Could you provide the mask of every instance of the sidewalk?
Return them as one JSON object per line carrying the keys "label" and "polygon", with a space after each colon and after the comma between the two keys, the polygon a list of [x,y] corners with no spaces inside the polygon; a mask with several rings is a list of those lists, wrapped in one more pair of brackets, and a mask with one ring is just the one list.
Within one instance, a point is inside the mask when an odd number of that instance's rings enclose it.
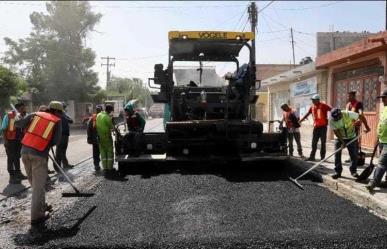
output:
{"label": "sidewalk", "polygon": [[[364,188],[372,176],[373,177],[372,173],[368,180],[362,183],[356,182],[354,177],[352,177],[349,171],[349,167],[350,163],[345,163],[344,161],[350,158],[346,149],[342,153],[343,168],[342,177],[336,180],[332,179],[331,175],[334,174],[334,155],[313,171],[319,174],[323,180],[322,185],[326,187],[338,195],[350,200],[357,204],[373,211],[387,220],[387,183],[384,176],[381,186],[376,188],[373,194],[371,194]],[[292,157],[290,160],[292,164],[301,167],[306,170],[313,166],[316,162],[306,162],[298,157]],[[305,135],[302,139],[303,152],[306,157],[309,156],[311,149],[311,138]],[[327,150],[326,155],[328,156],[335,151],[333,141],[327,141]],[[369,165],[370,159],[369,153],[365,153],[367,154],[365,166],[358,166],[358,172],[359,174]],[[375,166],[378,162],[378,159],[375,155],[373,162]],[[319,160],[319,151],[320,145],[318,148],[316,155],[316,159]],[[300,183],[302,183],[301,179]]]}

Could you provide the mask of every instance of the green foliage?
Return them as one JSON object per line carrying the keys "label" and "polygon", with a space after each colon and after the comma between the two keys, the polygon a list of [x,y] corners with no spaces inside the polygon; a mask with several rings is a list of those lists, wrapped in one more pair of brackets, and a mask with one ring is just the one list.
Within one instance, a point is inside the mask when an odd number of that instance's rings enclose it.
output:
{"label": "green foliage", "polygon": [[90,100],[90,96],[97,94],[99,90],[97,86],[98,79],[96,73],[90,69],[95,63],[95,53],[90,49],[85,47],[84,41],[89,33],[94,30],[95,25],[101,20],[101,14],[92,13],[89,3],[85,1],[53,1],[46,4],[47,13],[34,12],[29,16],[33,27],[29,37],[15,41],[5,37],[4,39],[9,49],[6,53],[4,61],[10,65],[18,68],[27,81],[29,88],[33,89],[35,103],[47,103],[50,99],[85,101]]}
{"label": "green foliage", "polygon": [[149,108],[152,104],[152,100],[149,89],[145,86],[142,80],[137,78],[131,78],[133,79],[127,78],[113,77],[110,81],[110,86],[107,92],[107,96],[125,96],[127,100],[135,99],[139,99],[140,103],[145,107]]}
{"label": "green foliage", "polygon": [[2,66],[0,66],[0,90],[1,88],[0,95],[0,109],[2,110],[9,107],[10,102],[12,97],[12,100],[15,100],[16,97],[21,95],[21,94],[26,88],[26,84],[18,75],[14,73],[10,70]]}

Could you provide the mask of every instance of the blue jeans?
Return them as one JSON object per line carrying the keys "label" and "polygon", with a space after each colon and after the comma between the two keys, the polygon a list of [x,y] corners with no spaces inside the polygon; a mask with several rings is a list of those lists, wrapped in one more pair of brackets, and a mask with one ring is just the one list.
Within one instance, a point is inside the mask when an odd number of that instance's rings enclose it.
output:
{"label": "blue jeans", "polygon": [[[357,169],[358,149],[358,141],[356,141],[346,146],[348,150],[350,157],[351,161],[350,172],[353,173],[357,173]],[[341,174],[342,172],[342,164],[341,159],[342,151],[340,151],[335,154],[335,169],[336,173]],[[340,148],[342,144],[340,140],[335,140],[335,150],[339,149]],[[353,139],[344,139],[344,142],[347,143]]]}
{"label": "blue jeans", "polygon": [[371,181],[371,185],[376,186],[380,183],[384,174],[387,170],[387,144],[380,144],[381,152],[379,159],[378,165],[375,170],[373,179]]}

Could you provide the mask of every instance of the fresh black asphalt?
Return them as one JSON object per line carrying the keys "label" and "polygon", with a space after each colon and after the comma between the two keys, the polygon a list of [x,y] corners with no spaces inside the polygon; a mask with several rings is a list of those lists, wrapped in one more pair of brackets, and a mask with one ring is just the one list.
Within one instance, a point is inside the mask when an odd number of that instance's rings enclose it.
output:
{"label": "fresh black asphalt", "polygon": [[64,248],[387,248],[387,221],[384,220],[319,186],[311,179],[302,180],[306,190],[301,190],[288,180],[289,175],[295,177],[300,173],[293,166],[269,162],[239,165],[218,165],[196,164],[183,167],[153,166],[139,172],[132,172],[123,179],[106,180],[101,177],[101,182],[95,190],[96,194],[93,198],[80,198],[71,209],[66,209],[60,214],[56,213],[48,223],[46,231],[27,234],[19,234],[14,237],[15,244],[21,247]]}

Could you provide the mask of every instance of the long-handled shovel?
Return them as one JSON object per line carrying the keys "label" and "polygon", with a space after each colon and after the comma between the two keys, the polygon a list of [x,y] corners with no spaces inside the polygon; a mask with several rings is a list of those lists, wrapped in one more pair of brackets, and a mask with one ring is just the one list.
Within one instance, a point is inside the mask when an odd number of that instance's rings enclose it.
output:
{"label": "long-handled shovel", "polygon": [[367,179],[372,173],[374,169],[375,165],[373,164],[373,160],[376,153],[377,149],[379,145],[379,142],[377,142],[374,148],[373,153],[371,157],[370,163],[369,166],[367,166],[359,176],[357,180],[358,181],[363,181]]}
{"label": "long-handled shovel", "polygon": [[[289,176],[289,180],[295,184],[298,187],[304,190],[303,186],[298,182],[299,179],[314,169],[320,165],[328,159],[340,151],[344,149],[344,147],[341,147],[335,151],[327,157],[317,163],[312,167],[296,178],[294,179],[290,177]],[[351,140],[347,143],[345,144],[348,145],[358,140],[358,139],[362,134],[361,132],[360,134]]]}
{"label": "long-handled shovel", "polygon": [[48,154],[49,157],[53,162],[59,169],[73,189],[74,189],[75,193],[62,193],[62,197],[89,197],[94,196],[95,193],[83,193],[78,190],[74,185],[69,177],[62,168],[50,154]]}

